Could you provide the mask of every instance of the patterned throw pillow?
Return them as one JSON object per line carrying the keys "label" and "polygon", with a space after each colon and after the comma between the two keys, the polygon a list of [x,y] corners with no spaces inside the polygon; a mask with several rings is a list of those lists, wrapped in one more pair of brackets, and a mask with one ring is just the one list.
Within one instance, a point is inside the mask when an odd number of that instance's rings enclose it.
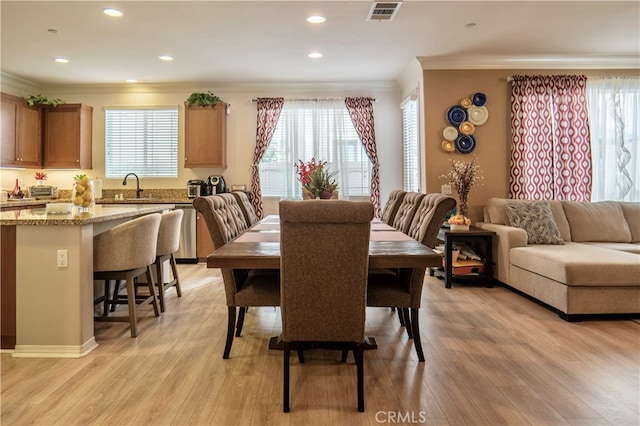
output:
{"label": "patterned throw pillow", "polygon": [[528,237],[528,244],[542,244],[563,245],[564,243],[557,225],[555,221],[548,201],[538,201],[540,202],[520,203],[512,203],[506,204],[504,208],[512,226],[526,230]]}

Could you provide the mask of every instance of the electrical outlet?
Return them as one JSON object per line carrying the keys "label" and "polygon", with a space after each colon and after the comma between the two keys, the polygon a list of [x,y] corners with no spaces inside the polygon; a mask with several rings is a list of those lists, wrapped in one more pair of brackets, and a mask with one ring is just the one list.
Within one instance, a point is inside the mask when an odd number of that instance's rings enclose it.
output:
{"label": "electrical outlet", "polygon": [[57,267],[59,268],[63,268],[68,267],[68,259],[67,254],[68,254],[67,250],[57,250]]}
{"label": "electrical outlet", "polygon": [[451,195],[452,193],[452,189],[451,184],[445,184],[441,185],[441,193],[445,195]]}

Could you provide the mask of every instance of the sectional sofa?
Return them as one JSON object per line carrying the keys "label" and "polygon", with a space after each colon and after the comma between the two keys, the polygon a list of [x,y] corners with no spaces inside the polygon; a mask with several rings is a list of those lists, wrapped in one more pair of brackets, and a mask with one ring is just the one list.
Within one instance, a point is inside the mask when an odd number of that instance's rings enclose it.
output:
{"label": "sectional sofa", "polygon": [[478,227],[496,232],[494,244],[495,278],[507,285],[555,309],[564,320],[571,321],[581,320],[596,314],[623,314],[633,316],[640,315],[640,203],[610,202],[537,201],[490,198],[484,210],[484,222],[478,222]]}

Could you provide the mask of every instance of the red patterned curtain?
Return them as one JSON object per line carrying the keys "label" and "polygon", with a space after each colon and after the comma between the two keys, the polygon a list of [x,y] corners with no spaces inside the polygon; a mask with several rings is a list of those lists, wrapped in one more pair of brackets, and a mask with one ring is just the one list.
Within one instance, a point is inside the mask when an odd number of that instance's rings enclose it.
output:
{"label": "red patterned curtain", "polygon": [[263,207],[260,184],[259,167],[260,162],[270,143],[280,116],[284,101],[284,98],[258,98],[257,103],[257,119],[256,142],[252,166],[252,179],[251,183],[252,193],[252,204],[258,218],[263,218]]}
{"label": "red patterned curtain", "polygon": [[355,98],[346,97],[345,104],[348,110],[354,126],[372,164],[371,193],[370,197],[374,207],[375,217],[379,218],[381,213],[380,204],[380,195],[379,166],[375,136],[373,109],[373,99],[365,97]]}
{"label": "red patterned curtain", "polygon": [[517,199],[590,201],[592,173],[590,138],[586,94],[586,76],[514,76],[512,84],[511,109],[512,142],[510,172],[510,197]]}

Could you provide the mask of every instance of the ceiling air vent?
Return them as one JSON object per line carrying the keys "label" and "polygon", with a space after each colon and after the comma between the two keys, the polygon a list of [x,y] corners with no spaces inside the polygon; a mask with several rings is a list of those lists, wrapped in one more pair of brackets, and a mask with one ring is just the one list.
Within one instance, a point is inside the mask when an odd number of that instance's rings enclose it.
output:
{"label": "ceiling air vent", "polygon": [[370,10],[367,20],[389,21],[394,18],[402,3],[402,1],[397,1],[393,2],[374,2]]}

